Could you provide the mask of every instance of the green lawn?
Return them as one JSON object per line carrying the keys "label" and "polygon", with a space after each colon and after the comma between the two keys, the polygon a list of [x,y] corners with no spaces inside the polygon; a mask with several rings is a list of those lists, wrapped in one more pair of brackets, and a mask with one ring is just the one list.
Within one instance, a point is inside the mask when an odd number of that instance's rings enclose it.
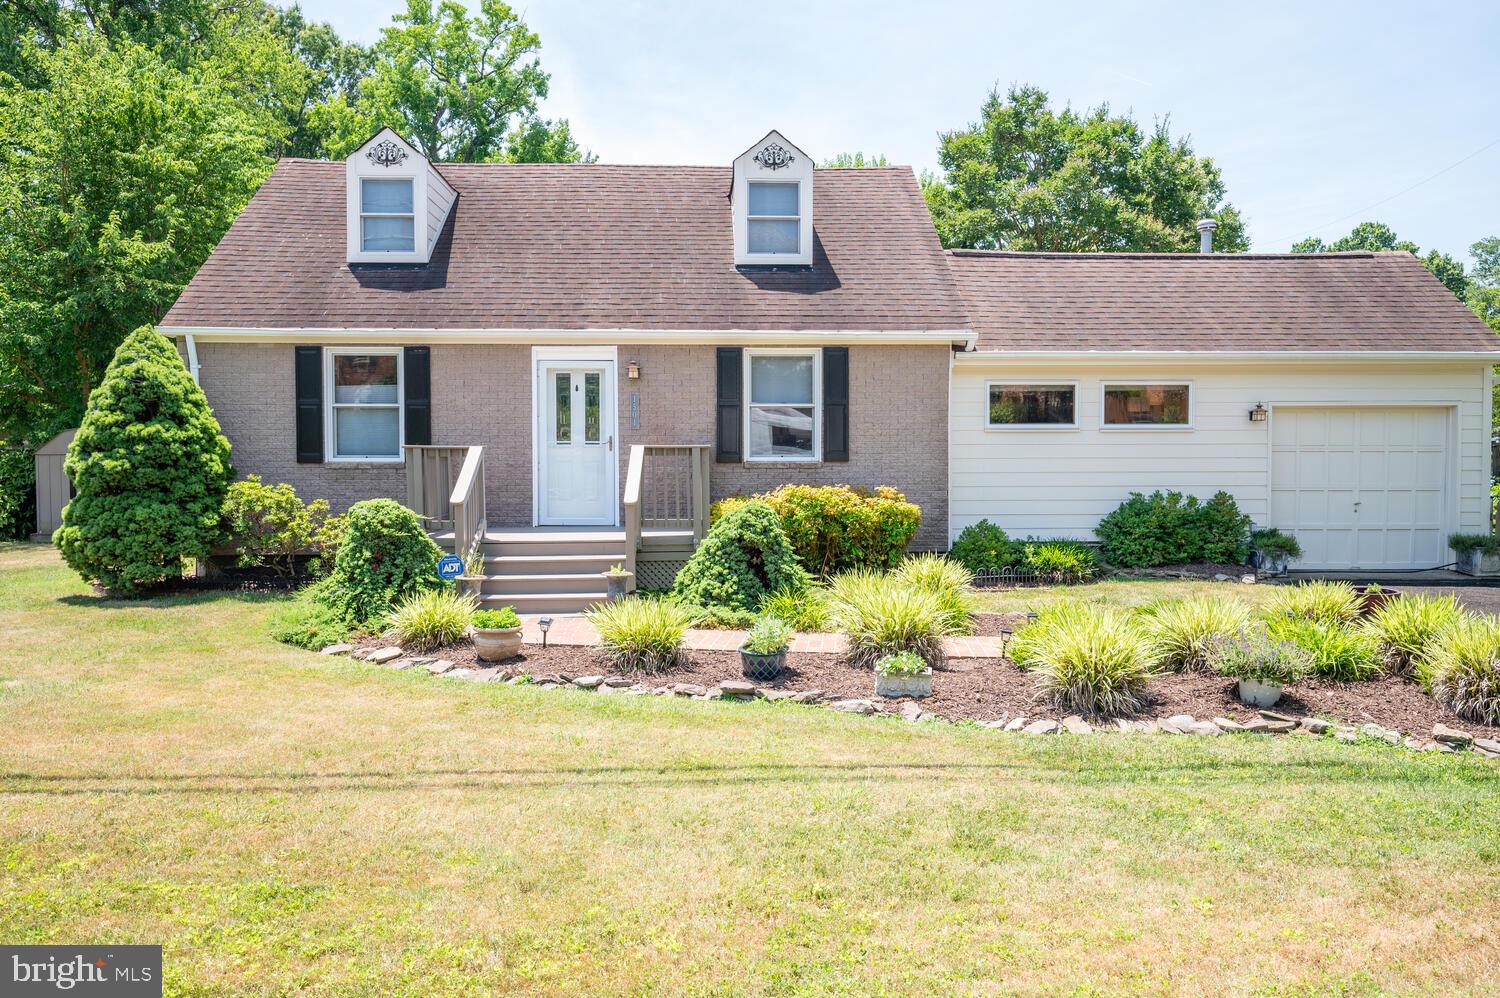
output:
{"label": "green lawn", "polygon": [[1025,589],[981,590],[984,609],[1002,613],[1035,610],[1055,602],[1073,600],[1129,608],[1141,607],[1162,599],[1178,599],[1199,596],[1235,596],[1257,606],[1268,599],[1276,586],[1268,584],[1247,585],[1236,582],[1217,582],[1205,579],[1127,578],[1103,580],[1085,585],[1054,586]]}
{"label": "green lawn", "polygon": [[277,646],[262,636],[271,599],[234,595],[133,604],[99,601],[43,551],[0,549],[0,715],[0,941],[164,942],[169,994],[771,993],[1276,994],[1493,994],[1500,928],[1500,767],[1485,761],[1297,739],[1037,738],[851,717],[814,708],[618,697],[436,680]]}

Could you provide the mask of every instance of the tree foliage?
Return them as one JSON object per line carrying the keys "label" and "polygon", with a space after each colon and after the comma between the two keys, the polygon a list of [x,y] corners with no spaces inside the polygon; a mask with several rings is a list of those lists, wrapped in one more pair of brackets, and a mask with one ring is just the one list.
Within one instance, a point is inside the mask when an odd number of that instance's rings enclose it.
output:
{"label": "tree foliage", "polygon": [[840,153],[824,161],[821,165],[825,168],[864,168],[885,167],[890,165],[886,157],[882,154],[874,154],[868,155],[859,151],[851,153]]}
{"label": "tree foliage", "polygon": [[1389,226],[1378,222],[1358,223],[1348,235],[1329,243],[1315,237],[1310,237],[1292,245],[1291,253],[1406,251],[1415,256],[1446,286],[1461,300],[1466,300],[1469,282],[1462,263],[1450,256],[1433,249],[1423,256],[1418,245],[1408,240],[1401,240]]}
{"label": "tree foliage", "polygon": [[[1471,244],[1470,252],[1475,264],[1469,276],[1468,303],[1471,309],[1500,334],[1500,236],[1491,236]],[[1496,412],[1496,419],[1500,421],[1500,412]]]}
{"label": "tree foliage", "polygon": [[207,556],[219,536],[221,508],[232,475],[230,448],[202,392],[185,369],[173,344],[146,325],[130,334],[120,346],[95,392],[65,461],[65,469],[76,490],[54,539],[68,564],[88,580],[125,594],[181,574],[182,559]]}
{"label": "tree foliage", "polygon": [[1173,139],[1164,120],[1147,131],[1127,115],[1114,115],[1106,105],[1081,113],[1050,108],[1047,93],[1032,86],[1013,86],[1004,94],[994,89],[982,107],[979,122],[941,136],[939,154],[943,177],[924,176],[923,189],[944,246],[1039,251],[1123,251],[1188,252],[1198,248],[1197,220],[1207,217],[1217,220],[1216,248],[1233,253],[1249,247],[1238,211],[1225,201],[1225,189],[1219,170],[1210,158],[1196,155],[1187,138]]}

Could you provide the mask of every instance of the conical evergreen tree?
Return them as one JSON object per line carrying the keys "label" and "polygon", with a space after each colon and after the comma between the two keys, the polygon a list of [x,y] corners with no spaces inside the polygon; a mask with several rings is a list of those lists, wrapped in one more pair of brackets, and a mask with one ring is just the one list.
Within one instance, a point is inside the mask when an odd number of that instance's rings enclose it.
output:
{"label": "conical evergreen tree", "polygon": [[52,538],[70,566],[86,579],[123,594],[181,575],[182,559],[207,555],[219,535],[222,500],[233,477],[228,440],[223,436],[204,395],[185,368],[173,344],[149,326],[141,326],[120,343],[100,385],[90,394],[86,413],[64,464],[77,492],[63,512],[63,524]]}

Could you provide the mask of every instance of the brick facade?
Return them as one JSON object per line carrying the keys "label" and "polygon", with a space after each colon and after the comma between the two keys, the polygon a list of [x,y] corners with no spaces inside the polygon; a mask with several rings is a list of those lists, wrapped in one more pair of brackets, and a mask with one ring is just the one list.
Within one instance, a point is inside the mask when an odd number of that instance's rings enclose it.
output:
{"label": "brick facade", "polygon": [[[947,429],[949,349],[945,346],[851,346],[850,351],[850,461],[824,464],[714,464],[711,470],[713,498],[768,489],[787,482],[897,487],[922,508],[924,523],[912,547],[922,549],[946,547],[948,451]],[[398,465],[297,464],[294,441],[293,347],[288,344],[198,343],[202,386],[234,448],[233,459],[238,475],[259,474],[269,482],[290,482],[304,498],[326,497],[337,510],[366,497],[405,499],[405,469]],[[493,526],[527,526],[532,521],[532,418],[530,346],[496,345],[435,345],[432,349],[432,439],[435,444],[484,445],[489,523]],[[619,416],[622,489],[629,446],[638,443],[680,444],[713,442],[715,423],[715,352],[713,346],[644,345],[619,347]],[[630,394],[639,393],[639,429],[630,426]],[[627,380],[624,367],[633,360],[641,366],[640,380]]]}

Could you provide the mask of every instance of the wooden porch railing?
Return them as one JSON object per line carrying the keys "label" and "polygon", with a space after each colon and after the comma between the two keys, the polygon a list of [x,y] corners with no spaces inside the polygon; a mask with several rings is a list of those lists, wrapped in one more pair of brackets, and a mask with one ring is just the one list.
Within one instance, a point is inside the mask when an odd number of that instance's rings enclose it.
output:
{"label": "wooden porch railing", "polygon": [[647,530],[678,532],[695,546],[707,534],[710,502],[709,476],[711,465],[710,447],[706,445],[632,445],[630,452],[623,502],[628,571],[635,572],[637,555]]}
{"label": "wooden porch railing", "polygon": [[453,551],[468,562],[482,542],[486,527],[483,446],[428,446],[406,445],[405,452],[408,487],[408,504],[433,531],[453,530]]}

